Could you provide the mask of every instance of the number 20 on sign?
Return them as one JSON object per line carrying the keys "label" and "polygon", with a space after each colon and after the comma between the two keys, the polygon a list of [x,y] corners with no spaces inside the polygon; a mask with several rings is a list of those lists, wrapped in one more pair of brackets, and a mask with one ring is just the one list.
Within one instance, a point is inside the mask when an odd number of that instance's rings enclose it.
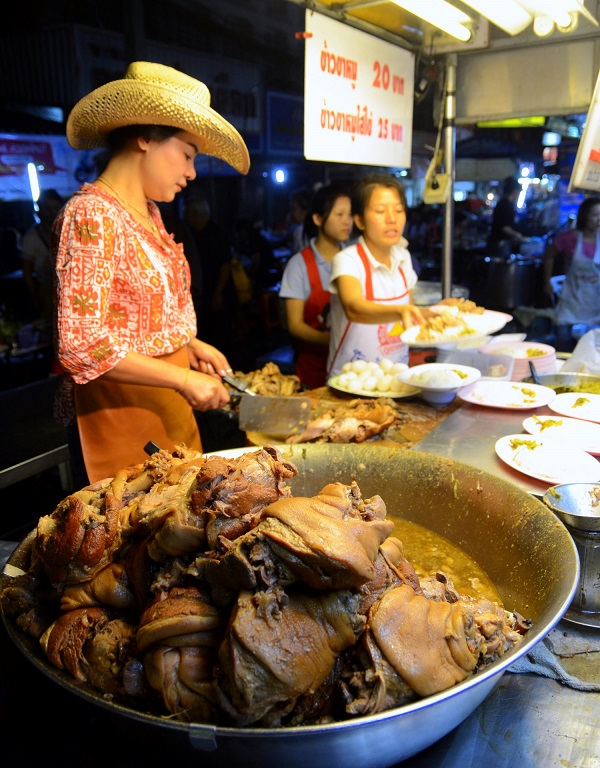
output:
{"label": "number 20 on sign", "polygon": [[373,80],[372,85],[376,88],[380,88],[386,91],[391,89],[392,93],[400,94],[404,94],[404,78],[400,76],[392,74],[387,64],[382,65],[378,60],[373,63]]}

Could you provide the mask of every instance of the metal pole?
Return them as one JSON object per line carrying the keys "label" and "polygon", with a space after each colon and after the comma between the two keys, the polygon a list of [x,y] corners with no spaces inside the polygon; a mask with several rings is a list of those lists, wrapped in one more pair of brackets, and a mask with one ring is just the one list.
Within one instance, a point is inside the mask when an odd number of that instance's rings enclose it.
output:
{"label": "metal pole", "polygon": [[445,103],[441,106],[444,110],[444,124],[443,128],[444,146],[444,172],[450,176],[450,190],[448,199],[444,206],[444,221],[442,247],[442,286],[441,284],[442,298],[449,298],[452,294],[452,273],[454,226],[454,193],[455,171],[456,129],[455,123],[456,111],[456,76],[457,54],[449,54],[446,58],[446,90]]}

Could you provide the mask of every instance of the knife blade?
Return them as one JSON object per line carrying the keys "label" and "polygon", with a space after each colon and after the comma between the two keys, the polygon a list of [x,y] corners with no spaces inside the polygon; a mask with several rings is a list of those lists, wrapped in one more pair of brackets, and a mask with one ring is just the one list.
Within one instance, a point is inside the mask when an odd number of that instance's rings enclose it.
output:
{"label": "knife blade", "polygon": [[239,408],[239,428],[244,431],[257,431],[268,435],[281,436],[288,436],[302,431],[310,419],[311,403],[309,397],[291,396],[263,396],[259,395],[249,398],[242,395]]}

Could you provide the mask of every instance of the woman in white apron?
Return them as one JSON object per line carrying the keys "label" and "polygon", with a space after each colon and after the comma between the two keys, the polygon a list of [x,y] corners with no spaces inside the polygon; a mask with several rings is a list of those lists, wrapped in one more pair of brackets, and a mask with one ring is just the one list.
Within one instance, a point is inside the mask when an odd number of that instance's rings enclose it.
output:
{"label": "woman in white apron", "polygon": [[575,229],[559,233],[545,258],[545,271],[547,282],[552,275],[556,257],[563,255],[566,259],[566,277],[562,287],[556,309],[555,320],[557,331],[557,348],[562,351],[571,351],[574,344],[572,336],[572,326],[579,323],[589,325],[600,325],[600,197],[590,197],[583,201],[579,209]]}
{"label": "woman in white apron", "polygon": [[352,197],[353,219],[361,234],[357,243],[341,251],[334,257],[329,288],[331,295],[331,330],[328,363],[328,377],[340,374],[343,364],[359,359],[378,362],[385,358],[395,362],[408,362],[408,347],[400,338],[404,330],[423,321],[423,317],[419,309],[413,305],[411,292],[417,280],[406,241],[402,236],[406,221],[406,200],[403,187],[395,177],[387,174],[374,174],[359,180]]}

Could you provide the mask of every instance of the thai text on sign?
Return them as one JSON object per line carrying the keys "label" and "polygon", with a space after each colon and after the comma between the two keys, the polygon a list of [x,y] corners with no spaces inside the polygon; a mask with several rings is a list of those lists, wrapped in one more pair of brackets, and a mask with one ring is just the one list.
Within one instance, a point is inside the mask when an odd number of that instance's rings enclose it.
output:
{"label": "thai text on sign", "polygon": [[414,55],[410,52],[319,14],[306,11],[306,28],[304,124],[304,154],[307,159],[389,167],[411,167],[414,84]]}

